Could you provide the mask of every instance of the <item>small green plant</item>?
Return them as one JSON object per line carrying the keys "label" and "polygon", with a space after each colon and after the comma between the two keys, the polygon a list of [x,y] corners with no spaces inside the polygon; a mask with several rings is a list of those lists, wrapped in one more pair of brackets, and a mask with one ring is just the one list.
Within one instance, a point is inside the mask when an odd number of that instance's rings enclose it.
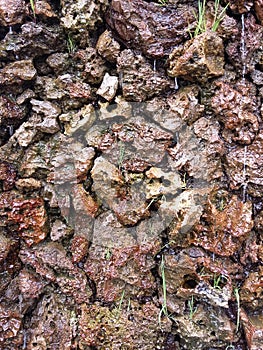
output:
{"label": "small green plant", "polygon": [[190,300],[188,300],[189,315],[189,319],[191,320],[193,319],[193,315],[196,313],[197,309],[198,308],[194,307],[194,296],[192,295]]}
{"label": "small green plant", "polygon": [[239,288],[235,287],[237,288],[234,288],[234,295],[236,299],[237,305],[237,314],[236,329],[236,333],[238,332],[240,324],[240,301]]}
{"label": "small green plant", "polygon": [[159,313],[158,320],[160,326],[161,323],[161,319],[162,315],[169,317],[168,313],[167,304],[167,290],[166,283],[165,270],[165,266],[164,257],[162,254],[162,258],[160,266],[161,272],[162,281],[163,299],[162,307]]}
{"label": "small green plant", "polygon": [[33,15],[34,19],[36,19],[35,4],[34,0],[30,0],[30,5]]}
{"label": "small green plant", "polygon": [[166,6],[168,1],[169,0],[158,0],[158,5],[161,6]]}
{"label": "small green plant", "polygon": [[[189,32],[191,37],[195,37],[207,31],[206,12],[206,0],[198,0],[198,13],[194,12],[194,16],[196,20],[196,25],[195,29],[193,33]],[[211,31],[215,31],[217,30],[219,25],[224,18],[225,14],[226,11],[229,5],[228,3],[221,11],[219,11],[220,1],[221,0],[215,0],[214,3],[214,15],[213,22],[211,26]]]}
{"label": "small green plant", "polygon": [[183,178],[183,180],[181,182],[181,189],[186,189],[187,187],[186,173],[184,173]]}
{"label": "small green plant", "polygon": [[74,52],[76,48],[74,41],[70,35],[68,35],[67,40],[67,49],[69,53],[74,53]]}
{"label": "small green plant", "polygon": [[119,303],[117,309],[117,317],[118,319],[122,310],[123,301],[124,301],[125,290],[123,290],[121,295]]}
{"label": "small green plant", "polygon": [[105,258],[106,260],[110,260],[111,256],[112,256],[112,252],[109,246],[108,248],[107,246],[105,254]]}

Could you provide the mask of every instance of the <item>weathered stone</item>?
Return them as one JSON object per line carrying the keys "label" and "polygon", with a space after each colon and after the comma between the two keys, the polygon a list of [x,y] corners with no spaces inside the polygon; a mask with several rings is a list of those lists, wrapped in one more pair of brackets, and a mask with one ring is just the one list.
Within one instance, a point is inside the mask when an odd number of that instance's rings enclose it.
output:
{"label": "weathered stone", "polygon": [[142,0],[135,0],[132,3],[126,0],[114,0],[111,3],[106,19],[108,24],[117,36],[128,48],[139,49],[146,55],[151,57],[158,58],[163,56],[169,54],[172,48],[187,39],[191,25],[195,19],[193,14],[194,8],[190,5],[182,5],[175,8],[167,6],[161,7],[157,4],[152,2],[149,3]]}
{"label": "weathered stone", "polygon": [[43,186],[42,185],[41,181],[37,180],[33,178],[25,178],[21,179],[18,179],[15,183],[16,188],[21,191],[30,191],[39,189]]}
{"label": "weathered stone", "polygon": [[229,3],[229,5],[231,9],[234,13],[240,14],[245,13],[249,11],[253,5],[253,1],[251,0],[230,0]]}
{"label": "weathered stone", "polygon": [[24,19],[26,15],[26,5],[24,0],[12,0],[7,3],[5,0],[0,0],[0,25],[5,26],[12,26],[12,25],[21,23]]}
{"label": "weathered stone", "polygon": [[54,70],[56,74],[61,74],[67,70],[70,64],[69,58],[69,54],[65,53],[54,53],[49,56],[46,61],[47,61],[48,65]]}
{"label": "weathered stone", "polygon": [[168,62],[169,66],[168,70],[168,74],[173,77],[181,77],[187,80],[194,82],[206,83],[208,79],[219,76],[224,75],[224,48],[222,39],[213,31],[206,31],[185,44],[185,46],[180,46],[177,48],[170,54]]}
{"label": "weathered stone", "polygon": [[25,81],[29,81],[35,78],[37,72],[33,64],[32,60],[21,60],[23,61],[14,62],[7,64],[4,68],[0,70],[0,84],[5,85],[16,84],[20,84],[24,82]]}
{"label": "weathered stone", "polygon": [[35,14],[39,16],[45,18],[43,19],[49,18],[53,18],[57,17],[57,16],[53,10],[51,6],[48,2],[47,0],[36,0],[35,3],[34,8],[35,6]]}
{"label": "weathered stone", "polygon": [[60,220],[56,219],[54,222],[51,226],[50,237],[52,241],[57,241],[61,239],[65,238],[70,235],[70,234],[72,230],[64,223]]}
{"label": "weathered stone", "polygon": [[73,263],[77,263],[84,259],[87,255],[89,247],[89,242],[86,237],[80,236],[74,236],[74,237],[71,242],[71,245],[70,250],[72,255],[72,259]]}
{"label": "weathered stone", "polygon": [[100,87],[97,91],[97,94],[104,98],[108,101],[110,101],[114,98],[117,91],[118,85],[118,77],[114,76],[111,76],[107,73],[106,73],[103,79],[102,83]]}
{"label": "weathered stone", "polygon": [[101,34],[97,42],[96,47],[97,50],[100,55],[105,59],[110,62],[115,63],[120,53],[120,44],[113,38],[112,33],[108,30],[107,30]]}
{"label": "weathered stone", "polygon": [[262,350],[263,348],[263,344],[262,340],[263,334],[263,324],[262,315],[258,313],[254,313],[246,312],[242,307],[240,314],[247,342],[248,348],[250,350]]}
{"label": "weathered stone", "polygon": [[43,291],[44,285],[43,281],[41,281],[40,277],[30,271],[26,269],[23,269],[19,274],[18,278],[19,280],[19,288],[21,293],[25,299],[32,298],[37,298]]}
{"label": "weathered stone", "polygon": [[263,24],[263,1],[261,0],[255,0],[255,5],[254,3],[256,15],[262,26]]}
{"label": "weathered stone", "polygon": [[144,57],[140,55],[136,55],[130,50],[123,50],[117,60],[117,66],[120,77],[119,82],[121,89],[122,87],[123,94],[126,100],[131,101],[136,101],[141,102],[152,97],[168,90],[172,85],[170,80],[165,76],[164,72],[160,71],[154,71],[153,67],[148,63]]}
{"label": "weathered stone", "polygon": [[11,164],[7,162],[1,162],[0,160],[0,180],[2,183],[2,187],[3,191],[7,191],[13,188],[17,174],[15,167]]}
{"label": "weathered stone", "polygon": [[108,0],[99,1],[97,0],[92,1],[88,0],[78,0],[73,2],[69,0],[61,0],[61,7],[62,17],[60,18],[62,26],[67,29],[76,30],[80,30],[83,28],[87,28],[91,30],[94,30],[98,24],[102,23],[102,19],[103,15],[107,8],[108,4]]}

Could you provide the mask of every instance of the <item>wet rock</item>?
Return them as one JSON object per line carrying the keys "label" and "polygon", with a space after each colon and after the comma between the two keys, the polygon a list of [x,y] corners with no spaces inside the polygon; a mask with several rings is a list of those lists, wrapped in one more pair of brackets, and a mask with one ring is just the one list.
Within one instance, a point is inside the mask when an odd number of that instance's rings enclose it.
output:
{"label": "wet rock", "polygon": [[57,75],[61,74],[64,72],[66,72],[70,64],[69,59],[69,54],[65,53],[54,53],[49,56],[46,61],[47,61],[48,65],[54,70]]}
{"label": "wet rock", "polygon": [[15,183],[16,188],[20,191],[22,192],[25,191],[31,191],[40,189],[42,186],[42,185],[41,181],[37,180],[33,178],[27,178],[23,179],[18,179]]}
{"label": "wet rock", "polygon": [[256,15],[262,26],[263,24],[263,4],[262,0],[255,0],[255,5],[254,3]]}
{"label": "wet rock", "polygon": [[0,180],[2,183],[2,187],[3,191],[7,191],[13,188],[14,186],[17,174],[15,167],[11,164],[7,162],[0,162]]}
{"label": "wet rock", "polygon": [[240,292],[240,296],[243,303],[244,304],[245,304],[249,307],[255,310],[263,306],[263,304],[262,300],[260,297],[261,293],[262,295],[263,288],[262,284],[263,276],[263,270],[262,266],[259,266],[258,271],[254,272],[250,272],[249,276],[246,278]]}
{"label": "wet rock", "polygon": [[33,60],[21,60],[21,61],[10,63],[7,64],[4,68],[0,70],[0,84],[3,85],[20,84],[26,81],[29,81],[34,79],[37,73],[32,61]]}
{"label": "wet rock", "polygon": [[75,336],[74,331],[73,322],[77,322],[75,311],[70,311],[70,302],[65,299],[64,297],[53,292],[54,293],[45,294],[38,303],[34,309],[32,316],[25,324],[26,334],[26,347],[29,349],[39,349],[51,346],[60,350],[64,349],[66,350],[70,350],[72,338]]}
{"label": "wet rock", "polygon": [[[262,42],[263,34],[263,27],[256,23],[256,19],[252,14],[248,14],[248,15],[244,17],[244,24],[245,30],[244,37],[245,38],[241,39],[242,31],[240,26],[238,40],[235,36],[233,41],[232,39],[226,46],[225,50],[232,65],[239,71],[241,76],[244,72],[244,66],[245,68],[245,74],[249,73],[253,71],[255,67],[255,65],[259,63],[261,53],[257,54],[258,50],[260,50],[260,43]],[[245,51],[245,55],[242,54],[240,44],[242,39],[244,41]],[[242,55],[245,57],[241,59]]]}
{"label": "wet rock", "polygon": [[24,264],[28,264],[30,266],[39,274],[49,282],[55,282],[58,286],[61,292],[66,296],[73,297],[76,303],[81,303],[86,301],[91,295],[87,280],[83,272],[74,266],[70,259],[66,256],[66,252],[62,245],[53,242],[51,243],[47,243],[36,247],[32,249],[22,249],[20,252],[20,258]]}
{"label": "wet rock", "polygon": [[253,5],[253,1],[251,0],[237,0],[239,1],[234,0],[230,0],[229,3],[230,9],[235,13],[240,14],[245,13],[249,11]]}
{"label": "wet rock", "polygon": [[[226,156],[227,166],[227,173],[231,181],[230,184],[231,188],[236,189],[243,185],[248,184],[249,188],[251,187],[252,194],[253,192],[252,188],[256,185],[263,186],[262,168],[263,160],[262,151],[263,135],[261,131],[251,145],[247,146],[247,148],[239,146],[234,147]],[[245,164],[245,173],[244,170],[244,162]],[[255,190],[255,195],[257,192]]]}
{"label": "wet rock", "polygon": [[71,242],[71,248],[70,248],[72,255],[72,259],[73,263],[77,263],[84,259],[87,255],[89,247],[89,242],[86,237],[80,236],[74,236],[74,237]]}
{"label": "wet rock", "polygon": [[215,83],[220,89],[216,91],[211,103],[214,111],[219,118],[220,121],[224,123],[223,137],[230,143],[237,142],[244,144],[248,144],[252,142],[259,128],[256,112],[255,99],[247,94],[245,95],[230,85],[222,82]]}
{"label": "wet rock", "polygon": [[251,202],[242,203],[236,196],[233,196],[223,209],[218,210],[212,202],[209,202],[202,217],[201,221],[205,219],[205,224],[200,223],[196,225],[193,234],[193,238],[190,239],[193,243],[217,254],[223,256],[230,256],[240,249],[242,244],[248,236],[253,226]]}
{"label": "wet rock", "polygon": [[263,328],[263,324],[262,315],[258,313],[251,313],[247,312],[242,308],[240,313],[242,322],[244,329],[248,347],[249,350],[261,350],[263,347],[262,340]]}
{"label": "wet rock", "polygon": [[0,3],[0,25],[5,26],[12,26],[12,25],[21,23],[24,19],[26,15],[26,5],[24,0],[11,0],[8,4],[5,0],[1,0]]}
{"label": "wet rock", "polygon": [[48,26],[44,24],[40,23],[29,22],[22,25],[21,28],[21,33],[9,35],[6,36],[2,43],[2,47],[3,51],[0,56],[4,55],[5,56],[7,55],[14,60],[19,59],[24,60],[47,54],[50,54],[59,51],[63,51],[65,48],[65,42],[63,32],[61,28],[57,26]]}
{"label": "wet rock", "polygon": [[204,105],[198,103],[198,96],[200,92],[197,85],[192,85],[194,86],[189,86],[181,88],[177,93],[172,95],[168,97],[167,101],[171,111],[175,113],[181,119],[188,124],[192,124],[195,121],[201,116],[204,111]]}
{"label": "wet rock", "polygon": [[105,62],[103,58],[99,55],[97,53],[96,49],[92,48],[93,47],[89,47],[84,50],[78,50],[75,54],[73,58],[76,62],[78,65],[84,80],[92,84],[97,84],[101,82],[104,76],[106,69]]}
{"label": "wet rock", "polygon": [[180,342],[184,349],[198,350],[202,350],[206,347],[216,347],[221,346],[224,348],[234,341],[235,324],[229,320],[225,310],[218,308],[212,308],[197,302],[195,312],[190,320],[189,310],[185,310],[185,314],[183,315],[176,316],[176,320],[177,328],[176,332],[180,337],[181,341]]}
{"label": "wet rock", "polygon": [[117,91],[118,85],[118,77],[114,76],[111,76],[107,73],[106,73],[103,79],[102,83],[100,87],[97,91],[98,96],[99,95],[108,101],[110,101],[114,98]]}
{"label": "wet rock", "polygon": [[[29,199],[19,196],[17,196],[15,192],[5,192],[0,197],[0,202],[1,216],[4,215],[4,219],[7,225],[17,225],[16,231],[20,237],[24,239],[26,243],[30,246],[35,243],[39,243],[41,241],[46,237],[47,233],[46,223],[47,219],[46,212],[42,198],[29,198]],[[12,208],[12,210],[6,213],[5,213],[7,208]],[[6,214],[7,214],[7,218],[5,219]]]}
{"label": "wet rock", "polygon": [[144,57],[140,55],[136,55],[130,50],[123,50],[117,60],[117,66],[120,77],[120,85],[122,89],[123,95],[127,101],[136,101],[141,102],[154,96],[162,93],[166,91],[171,87],[171,83],[169,79],[165,76],[164,72],[160,71],[154,71],[153,67],[149,64]]}
{"label": "wet rock", "polygon": [[[140,305],[135,301],[130,300],[130,307],[127,311],[127,298],[124,292],[123,308],[118,311],[118,306],[111,310],[109,308],[95,304],[89,307],[86,304],[82,306],[79,324],[80,330],[80,347],[95,346],[99,348],[104,347],[110,347],[113,349],[121,348],[124,343],[127,348],[133,348],[149,350],[161,347],[163,343],[165,331],[169,331],[171,323],[167,318],[163,323],[162,328],[163,332],[159,331],[158,318],[159,309],[151,302]],[[102,321],[97,323],[92,322],[94,319]]]}
{"label": "wet rock", "polygon": [[113,0],[111,4],[106,19],[108,24],[120,40],[128,48],[139,49],[147,56],[159,58],[170,53],[172,48],[185,40],[189,35],[189,28],[195,19],[193,14],[194,8],[189,4],[186,6],[182,5],[175,8],[167,6],[161,7],[152,2],[150,3],[140,0],[136,0],[131,3],[128,1]]}
{"label": "wet rock", "polygon": [[180,46],[174,49],[174,51],[170,54],[168,62],[169,67],[168,70],[168,74],[173,77],[181,77],[187,80],[194,82],[206,83],[209,78],[220,76],[224,74],[224,49],[222,40],[214,31],[207,31],[204,33],[199,35],[185,44],[185,46]]}
{"label": "wet rock", "polygon": [[81,1],[83,0],[78,0],[73,2],[69,0],[61,0],[61,7],[62,17],[60,18],[61,24],[64,28],[74,30],[82,30],[83,28],[87,28],[91,30],[94,30],[98,24],[102,23],[102,18],[107,8],[108,4],[108,0],[98,1],[97,0],[91,1],[87,0]]}
{"label": "wet rock", "polygon": [[[0,307],[0,326],[1,330],[0,335],[0,344],[4,349],[7,342],[7,340],[11,339],[17,336],[22,324],[22,318],[18,311],[17,310],[13,310],[8,307],[1,304]],[[17,346],[21,344],[18,338]]]}
{"label": "wet rock", "polygon": [[105,30],[100,36],[97,42],[96,47],[96,48],[98,52],[103,58],[112,63],[115,63],[120,53],[120,44],[113,38],[112,34],[109,30]]}
{"label": "wet rock", "polygon": [[[117,301],[121,296],[124,285],[128,295],[150,295],[155,287],[155,282],[150,270],[154,265],[154,255],[160,248],[160,243],[155,240],[145,241],[144,245],[139,245],[133,236],[137,228],[129,228],[123,227],[112,213],[109,211],[100,215],[95,222],[93,234],[93,243],[89,250],[89,254],[85,266],[85,271],[91,279],[96,282],[97,290],[97,296],[106,301]],[[140,279],[136,277],[139,270]]]}
{"label": "wet rock", "polygon": [[61,239],[65,238],[70,235],[71,231],[71,229],[65,224],[60,220],[56,219],[58,220],[55,220],[51,227],[50,236],[51,240],[53,241],[57,241]]}
{"label": "wet rock", "polygon": [[40,277],[28,270],[24,269],[19,273],[18,280],[19,278],[19,288],[21,293],[25,299],[34,298],[38,298],[39,296],[43,291],[44,284],[43,281],[41,281]]}

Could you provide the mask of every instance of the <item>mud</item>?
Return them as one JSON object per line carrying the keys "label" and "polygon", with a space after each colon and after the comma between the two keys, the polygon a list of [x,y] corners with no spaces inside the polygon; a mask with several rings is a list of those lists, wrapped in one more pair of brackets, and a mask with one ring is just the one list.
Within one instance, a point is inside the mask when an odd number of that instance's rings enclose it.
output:
{"label": "mud", "polygon": [[[171,0],[154,2],[139,0],[66,0],[0,1],[0,312],[0,350],[124,349],[203,350],[262,350],[263,312],[263,241],[263,157],[262,108],[263,90],[263,4],[261,0],[231,0],[217,30],[213,29],[215,10],[213,1],[207,1],[205,13],[206,25],[204,32],[194,35],[197,24],[198,1]],[[228,2],[221,0],[219,8],[220,13]]]}

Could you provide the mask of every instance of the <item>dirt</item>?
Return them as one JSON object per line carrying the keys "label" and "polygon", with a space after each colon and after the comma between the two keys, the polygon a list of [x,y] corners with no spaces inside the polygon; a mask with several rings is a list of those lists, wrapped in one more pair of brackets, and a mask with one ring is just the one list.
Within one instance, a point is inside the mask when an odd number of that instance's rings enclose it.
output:
{"label": "dirt", "polygon": [[[197,24],[198,1],[90,0],[13,0],[9,3],[0,0],[0,289],[0,349],[7,350],[88,350],[122,349],[205,350],[263,350],[263,268],[263,200],[263,135],[262,131],[263,67],[263,4],[261,0],[230,0],[217,30],[213,29],[215,8],[213,1],[208,0],[205,13],[206,27],[202,33],[194,34]],[[228,2],[221,0],[219,7],[220,13]]]}

